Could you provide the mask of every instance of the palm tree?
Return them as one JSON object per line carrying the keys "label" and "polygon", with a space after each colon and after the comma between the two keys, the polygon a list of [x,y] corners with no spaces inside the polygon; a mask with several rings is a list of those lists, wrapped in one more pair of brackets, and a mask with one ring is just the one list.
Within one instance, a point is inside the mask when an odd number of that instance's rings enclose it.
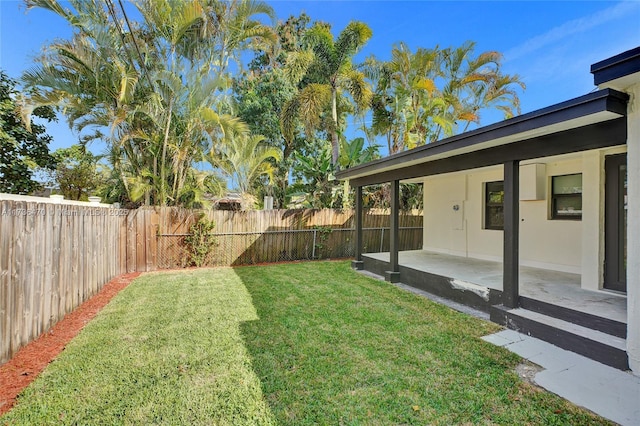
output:
{"label": "palm tree", "polygon": [[198,63],[204,73],[214,72],[219,75],[225,75],[230,61],[235,61],[239,65],[240,54],[251,45],[266,46],[275,42],[276,38],[272,28],[257,19],[257,15],[265,15],[273,21],[275,17],[274,11],[267,3],[256,0],[231,0],[227,1],[213,0],[149,0],[138,3],[139,12],[145,17],[146,25],[162,37],[154,37],[155,42],[166,42],[167,46],[158,46],[168,51],[170,63],[176,64],[186,59],[192,67]]}
{"label": "palm tree", "polygon": [[[520,80],[518,75],[502,74],[501,69],[502,56],[499,52],[491,51],[484,52],[476,57],[473,56],[475,47],[475,42],[467,42],[457,48],[447,48],[442,51],[443,75],[446,83],[442,90],[443,96],[446,102],[445,116],[454,123],[465,123],[464,130],[468,130],[470,123],[480,123],[480,111],[487,108],[497,108],[504,112],[506,119],[520,113],[519,99],[512,87],[515,85],[525,89],[525,84]],[[450,136],[456,130],[444,128],[445,135]],[[439,131],[432,140],[436,140],[441,135]]]}
{"label": "palm tree", "polygon": [[230,61],[235,62],[237,66],[242,67],[240,54],[249,47],[259,50],[267,49],[277,43],[277,36],[272,26],[266,25],[256,18],[259,14],[270,18],[273,24],[275,20],[275,13],[272,7],[265,2],[256,0],[241,0],[217,1],[207,0],[205,4],[205,13],[206,19],[201,27],[202,39],[212,47],[210,51],[212,55],[208,58],[210,64],[218,65],[220,74],[226,72]]}
{"label": "palm tree", "polygon": [[[487,84],[479,84],[472,87],[474,103],[471,105],[471,109],[477,116],[477,120],[480,121],[479,110],[486,108],[494,108],[503,111],[505,120],[513,117],[521,113],[519,99],[513,87],[515,85],[519,86],[523,91],[526,87],[524,82],[520,81],[518,75],[508,75],[497,73],[490,78]],[[471,123],[468,120],[463,131],[466,131]]]}
{"label": "palm tree", "polygon": [[438,110],[444,102],[436,86],[436,81],[441,75],[439,50],[419,48],[414,54],[405,43],[399,43],[392,48],[392,60],[381,63],[374,58],[367,58],[364,69],[366,74],[377,83],[372,103],[373,118],[372,127],[375,134],[386,136],[390,154],[423,144],[438,115]]}
{"label": "palm tree", "polygon": [[109,128],[107,143],[111,148],[114,167],[119,167],[123,186],[132,200],[144,198],[146,204],[178,204],[203,188],[189,188],[207,182],[193,168],[227,133],[244,131],[246,126],[233,116],[226,100],[229,78],[225,71],[227,64],[249,43],[260,40],[267,43],[270,39],[270,30],[256,20],[254,15],[262,12],[272,16],[272,10],[264,3],[247,0],[222,1],[210,0],[142,0],[136,4],[142,19],[130,28],[132,32],[122,32],[126,21],[117,15],[112,3],[89,2],[81,0],[70,0],[70,8],[64,7],[56,0],[30,0],[29,7],[43,7],[65,18],[75,31],[72,40],[53,43],[39,65],[25,74],[27,84],[44,90],[44,95],[31,100],[36,104],[60,105],[75,129],[81,130],[92,126],[99,129]]}
{"label": "palm tree", "polygon": [[[314,25],[305,35],[306,50],[291,53],[287,61],[287,71],[292,80],[300,83],[301,87],[295,97],[284,106],[281,117],[281,126],[284,137],[288,141],[293,140],[297,119],[301,120],[304,125],[307,135],[322,127],[329,133],[331,139],[332,165],[337,166],[339,157],[339,99],[343,94],[348,93],[358,109],[365,109],[371,100],[371,91],[363,73],[355,68],[352,63],[353,56],[365,45],[372,35],[371,29],[363,22],[351,21],[335,40],[328,26],[320,24]],[[323,116],[329,110],[330,119],[322,121]]]}
{"label": "palm tree", "polygon": [[491,108],[503,110],[507,118],[519,112],[519,100],[513,86],[525,87],[518,76],[503,74],[500,69],[501,54],[494,52],[486,52],[474,57],[474,43],[468,42],[457,48],[435,49],[418,48],[414,54],[403,42],[393,47],[391,61],[381,62],[369,57],[362,68],[367,76],[377,84],[372,103],[372,130],[374,134],[386,136],[390,154],[438,140],[441,135],[450,136],[456,133],[463,123],[465,132],[471,123],[479,123],[481,110]]}
{"label": "palm tree", "polygon": [[[76,0],[70,1],[70,8],[64,7],[56,0],[32,0],[27,3],[30,8],[41,7],[57,14],[66,20],[73,29],[73,37],[69,40],[58,40],[48,46],[36,65],[23,74],[23,79],[28,87],[38,87],[38,93],[29,100],[34,105],[56,105],[66,115],[69,125],[79,132],[90,132],[83,137],[87,142],[94,138],[106,138],[106,142],[113,147],[111,158],[117,158],[118,162],[113,164],[117,170],[125,190],[130,193],[128,176],[142,176],[150,159],[150,149],[139,140],[120,138],[120,127],[127,121],[132,110],[142,103],[149,90],[140,84],[140,73],[128,54],[123,39],[114,26],[109,24],[110,16],[99,3]],[[127,164],[126,168],[119,168],[123,164]],[[109,131],[103,132],[106,127]]]}
{"label": "palm tree", "polygon": [[[153,79],[156,83],[157,91],[150,95],[146,103],[135,110],[130,117],[140,122],[149,123],[143,130],[133,126],[127,135],[127,123],[123,123],[123,140],[132,139],[139,141],[146,141],[154,160],[145,178],[153,182],[154,201],[159,205],[179,204],[180,194],[184,192],[186,186],[195,182],[204,182],[200,179],[192,179],[194,162],[204,161],[206,153],[228,133],[246,131],[246,125],[237,118],[225,113],[218,113],[215,93],[221,83],[216,79],[207,79],[199,73],[191,71],[181,79],[167,71],[160,71]],[[190,188],[196,190],[202,188]]]}
{"label": "palm tree", "polygon": [[207,157],[208,161],[215,167],[222,171],[233,183],[243,196],[243,199],[248,199],[251,191],[252,183],[260,177],[265,175],[273,182],[275,169],[269,160],[280,161],[282,157],[281,151],[275,147],[265,144],[263,135],[252,135],[246,132],[231,132],[228,136],[214,147]]}

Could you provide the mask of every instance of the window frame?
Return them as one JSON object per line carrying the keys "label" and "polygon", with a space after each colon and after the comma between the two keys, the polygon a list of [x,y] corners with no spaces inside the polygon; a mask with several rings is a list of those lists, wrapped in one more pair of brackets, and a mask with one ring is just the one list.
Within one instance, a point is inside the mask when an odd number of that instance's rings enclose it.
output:
{"label": "window frame", "polygon": [[[504,230],[504,179],[499,181],[491,181],[483,183],[484,189],[484,212],[483,229],[492,230]],[[492,189],[490,192],[489,185],[501,184],[502,188],[503,198],[502,202],[499,203],[490,201],[489,197],[491,192],[497,192]],[[502,208],[502,226],[491,225],[490,220],[491,215],[489,210],[493,207],[498,207]]]}
{"label": "window frame", "polygon": [[[577,173],[571,173],[560,175],[551,176],[550,185],[550,220],[557,220],[582,221],[582,193],[583,189],[582,180],[582,172]],[[555,193],[555,179],[571,176],[581,175],[580,181],[581,180],[580,188],[579,192],[563,193]],[[580,207],[579,213],[573,214],[560,214],[557,205],[558,205],[558,201],[563,199],[579,199],[581,209]]]}

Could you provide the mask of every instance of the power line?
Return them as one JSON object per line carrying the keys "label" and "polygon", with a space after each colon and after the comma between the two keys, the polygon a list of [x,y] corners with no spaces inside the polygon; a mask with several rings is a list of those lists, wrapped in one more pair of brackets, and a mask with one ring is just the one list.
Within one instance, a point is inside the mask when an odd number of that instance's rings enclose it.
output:
{"label": "power line", "polygon": [[[134,69],[135,69],[135,62],[129,48],[128,49],[123,27],[121,26],[112,0],[105,0],[108,11],[112,18],[122,41],[124,49]],[[148,74],[148,71],[140,53],[137,43],[132,33],[130,24],[121,2],[119,1],[123,13],[129,29],[129,33],[132,38],[135,48],[141,61],[140,64],[140,71],[143,76],[147,78],[151,88],[153,88],[152,82]]]}
{"label": "power line", "polygon": [[128,57],[131,64],[135,70],[135,63],[131,54],[127,46],[124,33],[122,27],[121,27],[116,13],[115,8],[111,0],[105,0],[106,5],[109,13],[112,18],[120,37],[123,44],[123,47]]}
{"label": "power line", "polygon": [[143,68],[146,77],[149,83],[151,88],[153,88],[153,84],[149,76],[149,72],[145,62],[140,51],[136,38],[122,2],[122,0],[118,0],[119,5],[126,23],[129,30],[129,34],[134,45],[136,51],[140,60],[141,67]]}

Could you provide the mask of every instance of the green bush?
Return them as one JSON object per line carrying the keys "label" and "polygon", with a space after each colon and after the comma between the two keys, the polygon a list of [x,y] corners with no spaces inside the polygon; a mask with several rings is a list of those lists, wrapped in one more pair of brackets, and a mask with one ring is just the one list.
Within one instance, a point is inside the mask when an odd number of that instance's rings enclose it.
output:
{"label": "green bush", "polygon": [[215,227],[215,222],[208,220],[205,214],[201,214],[198,218],[189,228],[189,235],[185,237],[185,242],[189,255],[189,265],[192,266],[200,267],[204,265],[209,255],[216,246],[217,242],[211,233]]}

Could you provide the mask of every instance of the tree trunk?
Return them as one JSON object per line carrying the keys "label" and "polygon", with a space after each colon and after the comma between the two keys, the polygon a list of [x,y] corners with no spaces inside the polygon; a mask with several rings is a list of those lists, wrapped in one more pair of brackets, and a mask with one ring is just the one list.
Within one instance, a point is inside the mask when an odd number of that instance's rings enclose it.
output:
{"label": "tree trunk", "polygon": [[337,101],[337,92],[336,88],[332,86],[332,118],[334,123],[334,127],[331,132],[332,154],[332,164],[335,168],[337,166],[339,157],[339,147],[338,132]]}
{"label": "tree trunk", "polygon": [[288,185],[289,171],[281,169],[282,173],[281,176],[282,176],[279,180],[279,190],[277,194],[275,194],[277,202],[278,208],[286,208],[286,196]]}
{"label": "tree trunk", "polygon": [[343,183],[343,199],[342,208],[345,209],[349,209],[353,208],[353,206],[350,197],[350,185],[349,180],[345,180]]}
{"label": "tree trunk", "polygon": [[169,132],[171,123],[172,116],[173,98],[169,99],[169,108],[167,122],[164,135],[163,141],[161,162],[160,191],[160,206],[166,206],[166,154],[169,136]]}

